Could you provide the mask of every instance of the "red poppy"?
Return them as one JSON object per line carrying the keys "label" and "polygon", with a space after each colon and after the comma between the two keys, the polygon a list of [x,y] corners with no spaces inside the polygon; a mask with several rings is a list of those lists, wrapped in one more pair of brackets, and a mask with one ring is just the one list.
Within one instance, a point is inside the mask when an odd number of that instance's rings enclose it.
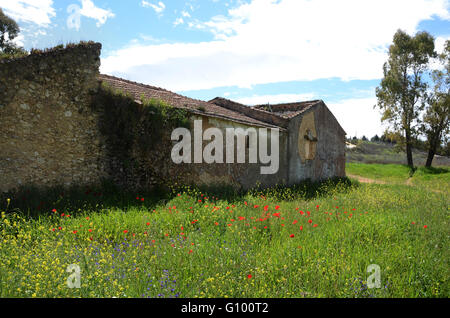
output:
{"label": "red poppy", "polygon": [[254,208],[258,208],[260,206],[258,205],[254,205]]}
{"label": "red poppy", "polygon": [[149,226],[150,224],[150,222],[147,222],[146,225]]}
{"label": "red poppy", "polygon": [[52,209],[52,212],[55,213],[58,211],[56,209]]}
{"label": "red poppy", "polygon": [[89,232],[92,232],[92,229],[88,229]]}
{"label": "red poppy", "polygon": [[314,223],[313,227],[317,227],[319,225],[315,224]]}
{"label": "red poppy", "polygon": [[425,225],[422,227],[426,228],[429,226]]}
{"label": "red poppy", "polygon": [[193,253],[193,252],[192,248],[191,250],[189,250],[188,254],[189,252],[189,254]]}
{"label": "red poppy", "polygon": [[310,220],[309,218],[308,223],[310,223],[311,225],[312,221],[311,218]]}
{"label": "red poppy", "polygon": [[303,226],[300,226],[300,230],[303,230]]}
{"label": "red poppy", "polygon": [[137,200],[141,199],[137,196],[136,199]]}
{"label": "red poppy", "polygon": [[290,236],[291,238],[295,238],[293,237],[296,235],[292,234]]}
{"label": "red poppy", "polygon": [[124,230],[123,233],[126,233],[124,234],[128,233],[128,230]]}
{"label": "red poppy", "polygon": [[417,223],[413,222],[410,224],[414,224],[413,225]]}
{"label": "red poppy", "polygon": [[264,206],[264,211],[267,211],[268,209],[268,205]]}
{"label": "red poppy", "polygon": [[52,228],[54,229],[50,230],[54,232],[55,230],[55,228]]}
{"label": "red poppy", "polygon": [[215,225],[218,226],[220,224],[217,222],[215,222]]}
{"label": "red poppy", "polygon": [[277,210],[281,207],[278,205],[276,205],[275,208]]}
{"label": "red poppy", "polygon": [[144,198],[141,198],[141,202],[144,202]]}
{"label": "red poppy", "polygon": [[250,279],[253,277],[250,273],[248,276],[247,274],[247,278]]}
{"label": "red poppy", "polygon": [[296,220],[294,220],[292,224],[296,225],[295,224],[299,222]]}
{"label": "red poppy", "polygon": [[76,234],[78,232],[75,230],[74,229],[73,234]]}

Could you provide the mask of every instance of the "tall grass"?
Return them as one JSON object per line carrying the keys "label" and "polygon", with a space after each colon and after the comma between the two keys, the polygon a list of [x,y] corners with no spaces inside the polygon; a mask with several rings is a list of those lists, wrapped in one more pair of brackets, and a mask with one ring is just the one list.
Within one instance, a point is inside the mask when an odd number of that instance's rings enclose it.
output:
{"label": "tall grass", "polygon": [[[350,183],[342,179],[329,182],[287,188],[283,187],[239,193],[214,191],[205,192],[194,188],[177,189],[173,194],[118,193],[113,189],[78,189],[71,192],[37,194],[31,191],[24,197],[14,196],[9,204],[2,198],[0,229],[0,297],[449,297],[449,199],[444,194],[400,184],[384,185]],[[81,270],[81,288],[67,288],[68,268],[69,264],[78,264]],[[367,269],[371,263],[381,267],[381,288],[370,288]],[[45,201],[39,211],[35,205]]]}

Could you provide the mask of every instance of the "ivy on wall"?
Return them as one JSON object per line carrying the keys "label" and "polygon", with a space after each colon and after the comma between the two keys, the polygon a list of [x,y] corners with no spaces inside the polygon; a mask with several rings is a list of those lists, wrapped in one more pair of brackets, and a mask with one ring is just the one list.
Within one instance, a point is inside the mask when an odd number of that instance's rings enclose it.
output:
{"label": "ivy on wall", "polygon": [[102,109],[102,118],[101,131],[109,140],[111,146],[121,152],[129,152],[136,142],[139,148],[144,152],[154,149],[162,139],[164,131],[171,130],[177,127],[184,127],[189,128],[189,120],[187,111],[179,108],[172,107],[163,101],[154,99],[147,99],[142,95],[139,104],[132,96],[114,88],[103,82],[99,90],[94,97],[94,107]]}

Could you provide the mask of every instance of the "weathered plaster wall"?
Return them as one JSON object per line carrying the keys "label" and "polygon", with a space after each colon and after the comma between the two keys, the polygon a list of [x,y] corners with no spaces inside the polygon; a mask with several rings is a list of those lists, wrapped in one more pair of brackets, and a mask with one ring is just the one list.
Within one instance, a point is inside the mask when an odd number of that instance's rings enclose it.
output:
{"label": "weathered plaster wall", "polygon": [[[279,171],[275,174],[261,174],[260,166],[266,166],[269,164],[261,164],[258,159],[258,164],[249,164],[249,150],[246,148],[246,163],[237,163],[237,141],[235,141],[235,164],[229,164],[225,163],[221,164],[193,164],[192,167],[185,167],[197,175],[198,180],[213,182],[226,180],[230,184],[239,185],[246,189],[253,187],[258,183],[263,187],[279,184],[283,184],[287,182],[288,163],[287,160],[287,133],[280,131],[279,138]],[[203,123],[203,131],[210,127],[214,127],[219,128],[222,132],[223,136],[226,136],[226,128],[241,128],[245,130],[251,127],[237,123],[209,117],[201,117],[195,116],[192,120],[201,119]],[[226,152],[226,144],[224,139],[224,159]],[[204,147],[210,141],[203,141]],[[256,129],[259,135],[259,127],[252,127]]]}
{"label": "weathered plaster wall", "polygon": [[[324,104],[320,103],[319,105],[292,119],[289,125],[289,184],[294,184],[305,179],[310,179],[314,181],[335,177],[345,177],[345,133],[339,125],[334,116]],[[310,142],[303,137],[309,128],[311,131],[311,136],[317,138],[317,142]],[[306,150],[307,146],[310,150],[308,156]]]}

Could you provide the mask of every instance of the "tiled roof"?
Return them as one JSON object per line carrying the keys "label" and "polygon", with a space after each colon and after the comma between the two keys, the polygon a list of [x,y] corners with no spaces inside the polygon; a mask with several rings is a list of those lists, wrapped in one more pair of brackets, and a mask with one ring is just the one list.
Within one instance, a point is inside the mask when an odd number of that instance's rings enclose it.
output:
{"label": "tiled roof", "polygon": [[241,112],[217,105],[213,103],[207,102],[186,97],[164,89],[131,81],[108,75],[100,74],[99,79],[111,87],[132,95],[138,103],[140,102],[142,94],[145,98],[161,100],[174,107],[186,109],[190,112],[198,115],[218,118],[253,126],[285,129],[281,126],[259,119],[253,117]]}
{"label": "tiled roof", "polygon": [[271,112],[264,109],[255,108],[244,105],[221,97],[217,97],[209,101],[209,103],[213,103],[222,107],[242,113],[246,115],[255,119],[259,120],[278,126],[283,127],[287,127],[289,123],[289,120]]}
{"label": "tiled roof", "polygon": [[298,115],[304,112],[322,101],[320,100],[315,100],[313,101],[309,101],[294,103],[276,104],[272,105],[268,104],[264,105],[257,105],[252,107],[253,109],[264,110],[268,111],[280,117],[284,118],[289,119]]}

